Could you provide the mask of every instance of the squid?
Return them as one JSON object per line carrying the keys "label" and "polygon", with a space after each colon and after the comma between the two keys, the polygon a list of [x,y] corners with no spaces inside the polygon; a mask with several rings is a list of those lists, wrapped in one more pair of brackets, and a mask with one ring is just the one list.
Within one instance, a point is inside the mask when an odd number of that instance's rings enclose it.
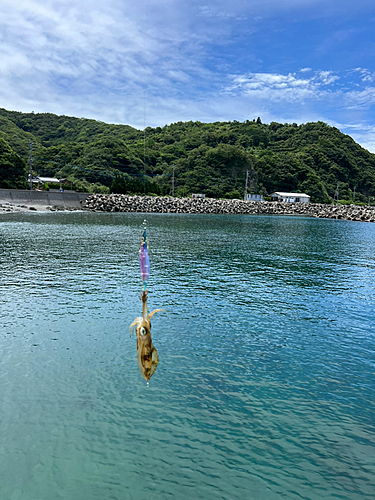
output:
{"label": "squid", "polygon": [[166,311],[163,309],[156,309],[149,314],[147,307],[147,297],[148,299],[147,283],[150,272],[150,268],[148,252],[148,243],[146,235],[146,229],[145,227],[140,249],[140,267],[143,284],[143,291],[141,296],[142,306],[142,317],[136,317],[129,327],[129,336],[135,330],[137,338],[137,359],[140,372],[144,379],[148,382],[156,370],[159,360],[158,354],[152,342],[151,331],[151,324],[150,320],[155,313],[161,311]]}

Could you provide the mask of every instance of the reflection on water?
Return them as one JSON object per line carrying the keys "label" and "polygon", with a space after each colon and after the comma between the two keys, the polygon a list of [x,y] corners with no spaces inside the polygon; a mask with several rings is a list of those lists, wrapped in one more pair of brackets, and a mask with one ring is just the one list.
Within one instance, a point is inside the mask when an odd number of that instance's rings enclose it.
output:
{"label": "reflection on water", "polygon": [[153,342],[161,359],[148,389],[138,371],[135,338],[129,338],[128,327],[137,316],[144,318],[139,299],[139,233],[144,214],[48,213],[0,215],[0,500],[137,500],[141,498],[165,499],[228,500],[373,500],[375,496],[375,279],[375,224],[306,218],[253,216],[147,214],[152,268],[149,284],[149,308],[164,307],[167,313],[153,315],[148,361],[140,357],[141,372],[151,377]]}
{"label": "reflection on water", "polygon": [[151,319],[154,314],[163,309],[156,309],[148,315],[147,304],[148,293],[146,289],[142,294],[141,298],[143,306],[142,307],[142,316],[135,319],[130,326],[129,330],[130,336],[133,329],[135,329],[137,338],[137,359],[140,372],[145,380],[148,382],[154,373],[159,362],[159,359],[157,351],[153,345],[151,335]]}

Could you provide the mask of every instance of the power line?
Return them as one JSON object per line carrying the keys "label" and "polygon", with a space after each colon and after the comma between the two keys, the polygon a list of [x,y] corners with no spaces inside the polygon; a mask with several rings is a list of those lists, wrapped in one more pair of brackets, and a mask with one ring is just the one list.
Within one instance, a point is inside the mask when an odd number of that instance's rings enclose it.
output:
{"label": "power line", "polygon": [[[146,174],[146,167],[145,158],[146,154],[145,137],[145,101],[145,90],[144,92],[144,128],[143,133],[144,131],[143,137],[144,141],[144,174]],[[145,177],[144,178],[144,195],[146,191]]]}

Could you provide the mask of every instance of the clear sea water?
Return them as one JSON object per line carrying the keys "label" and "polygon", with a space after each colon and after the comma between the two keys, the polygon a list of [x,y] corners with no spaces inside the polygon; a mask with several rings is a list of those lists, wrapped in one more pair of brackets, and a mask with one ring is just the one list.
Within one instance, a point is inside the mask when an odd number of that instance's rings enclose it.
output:
{"label": "clear sea water", "polygon": [[129,338],[128,326],[141,311],[138,253],[142,232],[143,214],[51,213],[25,213],[0,215],[0,496],[1,500],[248,499],[351,499],[375,499],[375,224],[290,217],[147,214],[151,267],[149,286],[149,309],[164,307],[168,312],[155,314],[152,325],[153,341],[161,359],[148,388],[138,370],[135,338]]}

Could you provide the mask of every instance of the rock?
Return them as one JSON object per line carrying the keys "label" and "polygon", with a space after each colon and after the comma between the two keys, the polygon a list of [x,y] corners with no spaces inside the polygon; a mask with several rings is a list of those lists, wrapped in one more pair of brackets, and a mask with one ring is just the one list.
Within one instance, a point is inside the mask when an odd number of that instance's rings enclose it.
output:
{"label": "rock", "polygon": [[239,200],[194,199],[188,198],[156,197],[121,195],[105,195],[98,194],[89,196],[83,204],[83,208],[87,210],[111,212],[134,212],[157,213],[226,214],[267,214],[288,215],[309,216],[317,218],[327,218],[375,221],[375,209],[360,209],[345,205],[337,206],[318,204],[267,202],[247,202]]}

